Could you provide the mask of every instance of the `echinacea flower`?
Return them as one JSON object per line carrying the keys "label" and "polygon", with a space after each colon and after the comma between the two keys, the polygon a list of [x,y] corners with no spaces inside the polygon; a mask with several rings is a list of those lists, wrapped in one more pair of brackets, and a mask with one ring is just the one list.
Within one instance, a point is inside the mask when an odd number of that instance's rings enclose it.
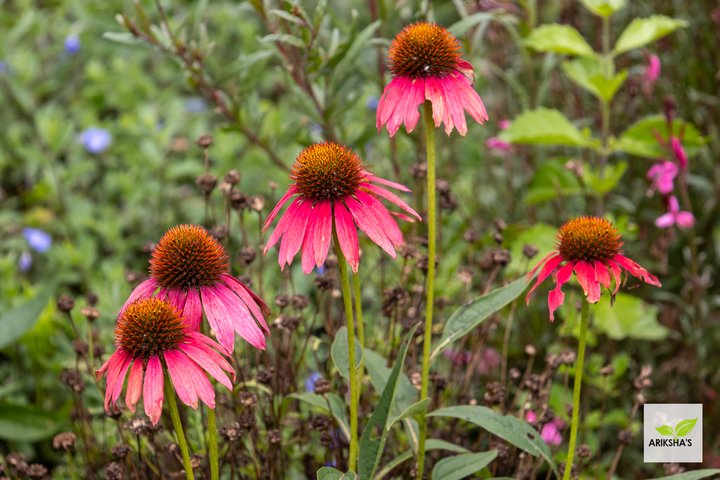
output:
{"label": "echinacea flower", "polygon": [[670,196],[668,199],[668,212],[662,215],[656,219],[655,224],[658,228],[669,228],[675,225],[682,229],[688,229],[693,227],[695,223],[695,218],[691,211],[680,211],[679,206],[679,202],[675,196]]}
{"label": "echinacea flower", "polygon": [[679,171],[678,166],[673,162],[665,160],[653,165],[647,172],[647,178],[652,181],[651,191],[655,189],[664,195],[666,195],[673,191],[674,187],[674,180],[677,176]]}
{"label": "echinacea flower", "polygon": [[123,309],[135,301],[155,296],[166,299],[183,312],[183,316],[192,330],[199,330],[204,312],[219,343],[231,353],[234,349],[234,332],[256,348],[264,350],[266,343],[263,331],[270,333],[263,315],[270,312],[265,303],[245,285],[229,273],[229,258],[223,246],[202,227],[193,225],[180,225],[172,228],[165,233],[155,247],[150,262],[150,278],[137,286],[128,299]]}
{"label": "echinacea flower", "polygon": [[563,285],[568,282],[574,272],[581,287],[589,303],[595,303],[600,299],[602,286],[609,290],[614,279],[615,286],[612,295],[616,294],[622,282],[622,270],[651,285],[661,286],[659,280],[634,261],[622,254],[622,239],[616,228],[608,221],[599,217],[584,216],[569,220],[558,231],[556,249],[541,260],[527,275],[531,279],[540,268],[537,280],[526,296],[526,302],[529,303],[530,296],[539,285],[552,275],[555,283],[555,288],[548,293],[548,304],[550,321],[554,321],[554,313],[559,306],[563,304],[565,296],[562,290]]}
{"label": "echinacea flower", "polygon": [[[281,240],[278,259],[281,269],[290,264],[297,253],[302,250],[302,271],[308,275],[315,266],[321,267],[327,258],[334,228],[341,250],[355,273],[359,267],[359,245],[356,227],[365,232],[370,239],[394,258],[395,248],[403,243],[403,236],[393,216],[377,197],[382,197],[416,218],[421,218],[408,204],[393,193],[377,184],[384,185],[406,192],[410,190],[402,185],[380,178],[365,170],[359,157],[347,147],[331,142],[312,145],[303,150],[296,159],[291,176],[295,183],[290,186],[268,217],[264,226],[264,231],[271,225],[283,206],[292,198],[290,205],[280,219],[264,250],[264,254]],[[406,220],[412,220],[404,214],[394,214]]]}
{"label": "echinacea flower", "polygon": [[488,120],[487,112],[481,99],[473,87],[473,66],[461,57],[459,41],[446,29],[436,24],[423,21],[406,26],[393,40],[388,51],[389,66],[394,78],[385,88],[378,105],[376,123],[378,130],[385,126],[392,137],[404,122],[407,133],[414,129],[420,117],[419,106],[427,100],[432,104],[433,120],[437,128],[444,122],[446,134],[450,134],[455,127],[463,137],[468,131],[464,111],[468,112],[474,120],[481,124]]}
{"label": "echinacea flower", "polygon": [[215,408],[215,393],[207,374],[232,391],[232,383],[225,372],[229,372],[234,379],[234,371],[225,358],[229,354],[226,350],[208,337],[189,328],[180,311],[173,305],[158,298],[148,298],[130,304],[123,311],[115,326],[115,342],[117,349],[96,373],[97,378],[107,375],[104,406],[107,411],[111,403],[115,405],[121,394],[127,377],[125,404],[133,413],[142,394],[144,411],[155,425],[161,417],[164,399],[165,370],[169,374],[172,385],[180,400],[196,410],[199,398],[210,408]]}

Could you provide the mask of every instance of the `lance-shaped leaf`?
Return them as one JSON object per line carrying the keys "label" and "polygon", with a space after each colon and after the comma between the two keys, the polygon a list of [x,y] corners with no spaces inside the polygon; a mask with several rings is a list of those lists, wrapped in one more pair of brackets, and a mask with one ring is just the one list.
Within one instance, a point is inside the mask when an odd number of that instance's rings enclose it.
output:
{"label": "lance-shaped leaf", "polygon": [[578,56],[591,57],[596,55],[593,49],[576,29],[568,25],[554,24],[543,25],[535,29],[525,38],[524,43],[527,47],[537,51],[573,55]]}
{"label": "lance-shaped leaf", "polygon": [[543,108],[526,111],[512,121],[511,126],[501,132],[498,136],[500,140],[510,143],[519,144],[552,145],[560,145],[586,147],[592,145],[592,140],[584,135],[558,110]]}
{"label": "lance-shaped leaf", "polygon": [[648,18],[638,18],[632,21],[622,33],[618,39],[612,52],[617,55],[646,45],[675,31],[688,25],[685,21],[661,15],[654,15]]}
{"label": "lance-shaped leaf", "polygon": [[492,450],[487,452],[462,454],[447,458],[438,461],[433,469],[432,476],[433,479],[453,480],[460,480],[481,470],[484,468],[497,457],[497,450]]}

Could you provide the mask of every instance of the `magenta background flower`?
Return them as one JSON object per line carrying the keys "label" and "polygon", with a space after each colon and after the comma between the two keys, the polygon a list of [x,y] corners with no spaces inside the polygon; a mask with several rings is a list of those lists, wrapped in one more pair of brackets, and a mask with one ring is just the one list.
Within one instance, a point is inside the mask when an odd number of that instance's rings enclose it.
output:
{"label": "magenta background flower", "polygon": [[675,196],[670,196],[668,199],[668,211],[666,214],[662,215],[656,219],[655,224],[658,228],[669,228],[675,225],[683,229],[688,229],[693,227],[695,223],[695,217],[690,211],[679,211],[679,202]]}
{"label": "magenta background flower", "polygon": [[450,348],[443,351],[443,356],[455,365],[464,365],[468,363],[472,358],[472,354],[469,350],[465,350],[461,351]]}
{"label": "magenta background flower", "polygon": [[561,444],[563,440],[561,430],[564,426],[564,422],[558,418],[554,418],[554,419],[547,423],[543,426],[540,433],[543,440],[549,445],[557,446]]}
{"label": "magenta background flower", "polygon": [[648,56],[648,63],[644,72],[643,79],[645,92],[650,94],[661,73],[661,64],[660,59],[656,54],[652,54]]}
{"label": "magenta background flower", "polygon": [[525,297],[528,304],[532,294],[539,285],[552,275],[556,287],[548,293],[548,305],[550,322],[554,320],[554,313],[564,301],[565,296],[562,290],[563,285],[568,282],[574,272],[588,302],[595,303],[600,299],[602,286],[609,290],[614,278],[615,288],[611,291],[612,295],[616,294],[622,282],[621,277],[623,270],[649,284],[660,287],[659,280],[638,264],[621,253],[623,243],[617,230],[609,221],[599,217],[578,217],[567,222],[559,229],[557,238],[558,244],[556,249],[541,260],[528,274],[528,280],[540,269],[536,282]]}
{"label": "magenta background flower", "polygon": [[653,165],[647,172],[647,178],[652,181],[651,189],[656,189],[662,194],[666,195],[672,192],[674,188],[674,180],[677,176],[679,171],[678,166],[673,162],[665,160]]}
{"label": "magenta background flower", "polygon": [[357,229],[362,230],[374,242],[394,258],[395,248],[403,243],[403,236],[393,215],[406,220],[411,220],[408,216],[389,212],[377,197],[384,198],[419,220],[420,216],[403,200],[380,185],[388,186],[404,192],[410,191],[404,186],[375,176],[364,169],[360,159],[349,148],[330,142],[310,145],[298,155],[291,177],[295,180],[267,218],[264,229],[268,229],[284,205],[292,199],[290,205],[280,219],[264,249],[265,253],[280,241],[278,261],[281,267],[291,264],[296,254],[302,250],[302,269],[305,274],[311,273],[314,267],[321,267],[327,258],[334,228],[343,254],[355,273],[359,265],[359,244]]}
{"label": "magenta background flower", "polygon": [[679,138],[671,134],[670,143],[670,148],[673,154],[677,160],[679,165],[681,169],[687,168],[688,164],[688,157],[686,152]]}
{"label": "magenta background flower", "polygon": [[207,374],[232,391],[232,384],[227,372],[234,378],[234,371],[225,358],[228,352],[214,341],[198,332],[191,330],[178,309],[173,305],[157,298],[148,298],[128,305],[119,318],[115,330],[115,341],[117,349],[96,373],[98,379],[107,374],[104,406],[106,410],[117,403],[127,376],[125,404],[133,413],[142,394],[144,411],[156,425],[163,413],[165,370],[168,374],[180,401],[196,410],[199,398],[210,408],[215,408],[215,393]]}
{"label": "magenta background flower", "polygon": [[378,131],[385,126],[392,137],[403,123],[408,133],[414,129],[420,117],[419,107],[427,100],[431,102],[433,120],[437,128],[444,122],[446,134],[450,134],[455,127],[462,136],[468,132],[464,111],[468,112],[474,120],[481,124],[488,119],[487,111],[480,97],[473,87],[473,66],[461,58],[460,51],[461,46],[457,39],[443,27],[426,21],[406,26],[395,38],[389,49],[388,56],[393,78],[385,88],[378,104],[376,120]]}
{"label": "magenta background flower", "polygon": [[532,410],[528,410],[525,414],[525,420],[528,422],[532,424],[536,423],[537,419],[537,414]]}
{"label": "magenta background flower", "polygon": [[499,137],[491,137],[486,140],[486,145],[489,149],[498,151],[503,152],[507,152],[512,148],[512,144],[506,142],[499,139]]}
{"label": "magenta background flower", "polygon": [[123,310],[132,302],[154,296],[166,299],[183,312],[183,316],[192,330],[199,330],[204,312],[211,328],[221,345],[231,353],[234,349],[234,334],[236,333],[257,349],[265,349],[266,343],[265,334],[270,332],[264,317],[269,313],[268,305],[249,288],[229,273],[229,258],[223,246],[203,228],[195,225],[179,225],[168,230],[161,238],[153,252],[150,262],[150,278],[136,287],[124,305]]}

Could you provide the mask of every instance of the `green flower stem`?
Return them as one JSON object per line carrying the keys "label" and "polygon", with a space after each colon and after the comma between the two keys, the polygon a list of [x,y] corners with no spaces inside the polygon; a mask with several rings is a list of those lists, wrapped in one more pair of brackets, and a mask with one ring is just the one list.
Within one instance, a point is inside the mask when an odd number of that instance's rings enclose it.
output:
{"label": "green flower stem", "polygon": [[581,314],[580,334],[577,357],[575,368],[575,373],[573,393],[573,403],[570,438],[568,448],[567,459],[564,473],[563,480],[569,480],[571,476],[580,415],[580,397],[585,355],[586,341],[588,327],[589,307],[587,300],[583,296]]}
{"label": "green flower stem", "polygon": [[[355,306],[355,319],[357,326],[358,340],[364,352],[365,346],[365,339],[363,318],[362,311],[362,301],[359,274],[356,273],[352,275],[354,300]],[[358,370],[358,380],[357,391],[358,403],[361,396],[363,375],[364,375],[364,354],[361,358]]]}
{"label": "green flower stem", "polygon": [[213,480],[219,480],[219,467],[218,444],[217,430],[216,413],[215,409],[211,408],[207,408],[208,428],[208,448],[210,468],[211,478]]}
{"label": "green flower stem", "polygon": [[188,446],[184,433],[173,388],[170,380],[169,379],[165,381],[165,395],[168,405],[173,425],[182,457],[187,480],[194,480],[194,474],[192,468]]}
{"label": "green flower stem", "polygon": [[335,248],[340,276],[348,334],[348,359],[349,379],[350,401],[350,444],[349,451],[348,470],[352,471],[356,471],[356,467],[358,455],[358,397],[357,392],[358,386],[358,382],[355,357],[355,326],[351,293],[350,278],[346,261],[337,237],[337,233],[333,230],[333,236]]}
{"label": "green flower stem", "polygon": [[[427,199],[428,249],[428,264],[426,290],[425,319],[420,399],[428,398],[428,391],[434,303],[434,294],[437,226],[436,207],[436,172],[435,128],[432,116],[432,104],[427,100],[424,105],[424,114],[427,169]],[[423,479],[425,453],[425,445],[427,433],[427,420],[426,415],[423,411],[419,419],[419,432],[417,470],[417,478]]]}

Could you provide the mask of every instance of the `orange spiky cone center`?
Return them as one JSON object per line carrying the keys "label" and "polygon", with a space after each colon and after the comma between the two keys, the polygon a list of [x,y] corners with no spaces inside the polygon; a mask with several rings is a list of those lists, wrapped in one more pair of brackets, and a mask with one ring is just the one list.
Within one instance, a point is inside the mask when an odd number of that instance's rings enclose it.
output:
{"label": "orange spiky cone center", "polygon": [[566,260],[604,261],[620,253],[622,245],[621,237],[614,225],[603,218],[585,216],[569,220],[559,229],[557,237],[558,243],[558,250],[562,258]]}
{"label": "orange spiky cone center", "polygon": [[134,358],[148,358],[176,348],[186,338],[185,327],[180,312],[172,305],[156,297],[152,297],[129,304],[118,320],[115,329],[116,346],[126,351]]}
{"label": "orange spiky cone center", "polygon": [[426,22],[419,22],[405,27],[395,38],[392,42],[388,53],[390,68],[394,75],[408,76],[413,78],[424,77],[443,77],[454,70],[460,57],[460,43],[449,31],[438,25]]}
{"label": "orange spiky cone center", "polygon": [[360,158],[347,147],[331,142],[310,145],[299,154],[294,164],[291,176],[300,195],[315,202],[322,201],[332,201],[341,199],[356,192],[363,178],[362,172],[363,170]]}
{"label": "orange spiky cone center", "polygon": [[159,241],[150,260],[150,273],[162,287],[187,289],[215,285],[219,280],[221,275],[229,270],[229,258],[223,246],[203,228],[195,225],[179,225],[168,230]]}

